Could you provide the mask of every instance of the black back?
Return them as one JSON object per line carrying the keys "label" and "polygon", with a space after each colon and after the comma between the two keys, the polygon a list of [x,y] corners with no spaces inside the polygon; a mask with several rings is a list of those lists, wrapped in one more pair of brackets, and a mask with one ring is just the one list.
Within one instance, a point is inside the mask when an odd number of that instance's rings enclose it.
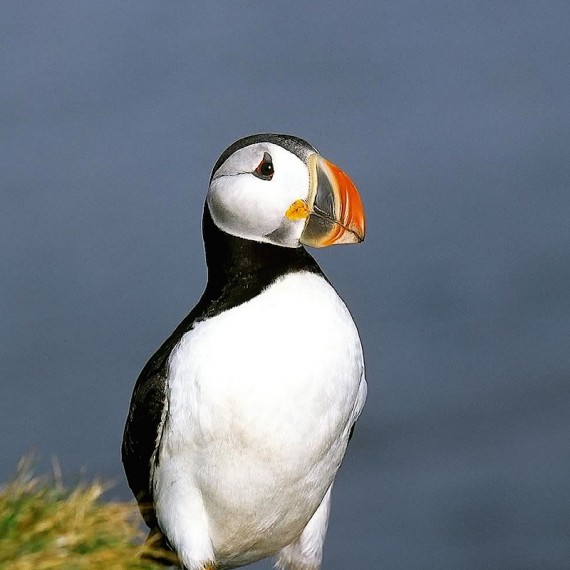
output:
{"label": "black back", "polygon": [[306,271],[323,275],[318,265],[303,247],[289,248],[251,241],[232,236],[220,230],[213,221],[206,205],[203,216],[203,231],[208,277],[206,288],[198,303],[151,358],[140,373],[133,392],[122,445],[122,458],[129,485],[138,501],[141,513],[152,532],[158,528],[153,502],[153,494],[151,477],[152,461],[158,462],[158,455],[154,450],[159,448],[162,435],[160,428],[163,414],[168,414],[167,388],[169,356],[185,333],[191,330],[197,322],[210,318],[250,300],[258,295],[278,278],[291,272]]}

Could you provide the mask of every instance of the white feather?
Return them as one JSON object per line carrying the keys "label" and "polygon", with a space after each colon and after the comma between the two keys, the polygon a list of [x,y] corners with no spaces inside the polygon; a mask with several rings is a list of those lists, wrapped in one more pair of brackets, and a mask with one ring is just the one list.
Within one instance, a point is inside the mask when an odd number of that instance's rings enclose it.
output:
{"label": "white feather", "polygon": [[[167,389],[169,405],[154,482],[157,520],[189,570],[197,569],[213,558],[222,565],[242,565],[276,553],[300,538],[306,526],[309,531],[296,550],[309,552],[306,563],[319,559],[328,519],[328,498],[323,501],[344,455],[351,427],[361,411],[366,395],[362,350],[356,327],[344,303],[325,279],[312,273],[298,272],[279,279],[265,291],[248,302],[199,323],[183,337],[171,356]],[[307,524],[323,502],[322,512],[308,528]]]}

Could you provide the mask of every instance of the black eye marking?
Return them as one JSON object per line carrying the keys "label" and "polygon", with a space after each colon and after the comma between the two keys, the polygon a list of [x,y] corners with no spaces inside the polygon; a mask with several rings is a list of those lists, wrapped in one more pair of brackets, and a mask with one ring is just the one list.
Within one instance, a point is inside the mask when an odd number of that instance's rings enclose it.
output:
{"label": "black eye marking", "polygon": [[263,158],[253,173],[256,176],[264,180],[271,180],[274,173],[274,169],[271,155],[265,151]]}

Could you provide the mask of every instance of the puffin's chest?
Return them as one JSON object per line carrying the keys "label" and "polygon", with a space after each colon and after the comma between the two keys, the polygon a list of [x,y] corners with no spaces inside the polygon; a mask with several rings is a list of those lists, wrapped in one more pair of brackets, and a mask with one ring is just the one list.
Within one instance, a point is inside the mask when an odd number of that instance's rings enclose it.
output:
{"label": "puffin's chest", "polygon": [[185,335],[171,356],[168,383],[170,430],[185,440],[192,439],[197,445],[206,444],[208,440],[232,440],[233,444],[258,447],[268,440],[273,450],[281,444],[284,448],[306,442],[308,436],[314,441],[326,441],[328,432],[335,432],[346,421],[352,410],[362,373],[362,352],[356,328],[348,311],[332,287],[321,276],[300,271],[281,278],[254,299],[208,320],[199,323]]}
{"label": "puffin's chest", "polygon": [[350,314],[334,290],[320,275],[300,271],[280,278],[262,293],[248,302],[199,323],[182,338],[170,357],[167,384],[168,410],[161,439],[160,458],[154,477],[159,519],[163,529],[174,529],[201,516],[207,517],[210,539],[217,557],[231,566],[244,564],[274,553],[298,536],[320,504],[332,481],[345,451],[350,429],[364,401],[365,388],[361,344]]}

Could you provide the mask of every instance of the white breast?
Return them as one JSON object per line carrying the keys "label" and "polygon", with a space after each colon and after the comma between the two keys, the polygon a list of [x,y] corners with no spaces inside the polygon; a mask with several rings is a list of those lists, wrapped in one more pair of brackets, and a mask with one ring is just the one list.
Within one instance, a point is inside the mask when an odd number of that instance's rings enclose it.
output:
{"label": "white breast", "polygon": [[230,563],[244,563],[272,554],[297,537],[317,508],[332,481],[345,451],[349,430],[361,410],[366,395],[361,344],[349,311],[331,286],[319,275],[302,272],[286,275],[251,301],[198,324],[184,336],[171,356],[168,383],[169,406],[154,483],[158,517],[162,527],[179,551],[188,552],[187,566],[198,556],[195,551],[212,549],[218,559]]}

